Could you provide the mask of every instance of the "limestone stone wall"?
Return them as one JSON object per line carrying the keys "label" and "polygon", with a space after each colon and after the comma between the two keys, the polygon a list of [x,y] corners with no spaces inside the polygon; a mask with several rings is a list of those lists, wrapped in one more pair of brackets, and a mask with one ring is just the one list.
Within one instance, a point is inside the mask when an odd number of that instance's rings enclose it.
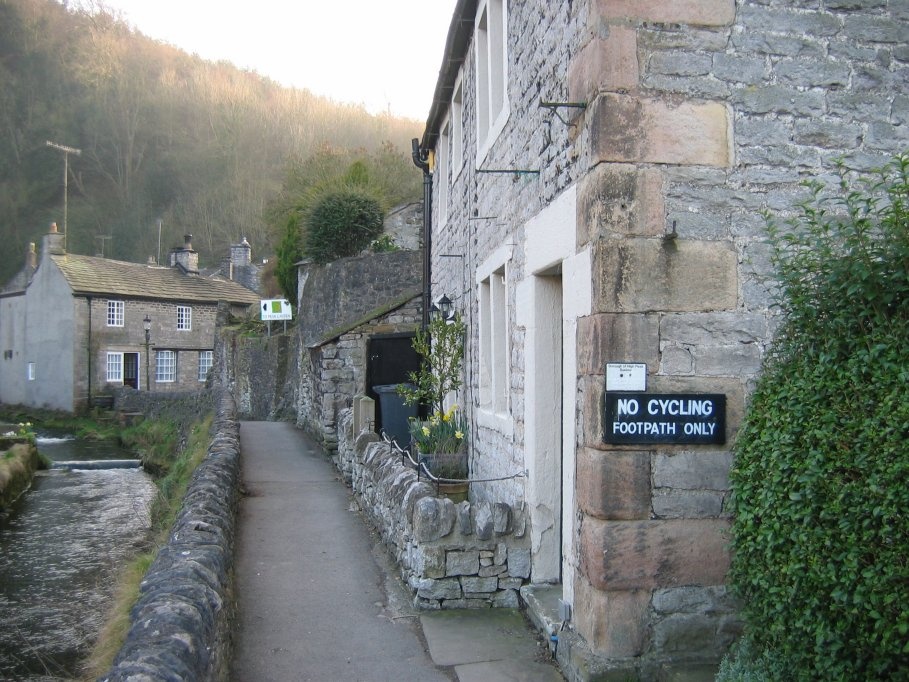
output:
{"label": "limestone stone wall", "polygon": [[525,517],[522,511],[504,503],[456,503],[437,495],[433,485],[425,478],[420,479],[412,467],[405,465],[389,443],[382,441],[372,431],[354,435],[352,410],[340,412],[337,464],[356,495],[362,509],[374,524],[400,567],[403,579],[413,592],[415,605],[425,609],[515,607],[519,605],[518,591],[530,576],[530,551]]}

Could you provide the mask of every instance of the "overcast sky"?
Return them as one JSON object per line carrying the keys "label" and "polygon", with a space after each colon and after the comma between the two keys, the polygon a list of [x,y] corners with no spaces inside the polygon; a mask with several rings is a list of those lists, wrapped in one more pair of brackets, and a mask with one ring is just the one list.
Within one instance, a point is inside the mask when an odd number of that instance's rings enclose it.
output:
{"label": "overcast sky", "polygon": [[240,67],[254,70],[284,85],[305,88],[338,101],[364,105],[372,113],[386,111],[425,122],[430,107],[455,0],[254,0],[240,3],[233,0],[99,0],[101,4],[118,13],[129,24],[151,38],[167,42],[209,60],[228,60]]}

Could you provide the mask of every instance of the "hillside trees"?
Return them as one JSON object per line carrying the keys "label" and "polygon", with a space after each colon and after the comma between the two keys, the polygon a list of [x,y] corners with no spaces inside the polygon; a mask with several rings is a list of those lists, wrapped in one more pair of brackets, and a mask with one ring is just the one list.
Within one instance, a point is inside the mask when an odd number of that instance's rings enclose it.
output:
{"label": "hillside trees", "polygon": [[[419,130],[416,122],[369,114],[360,107],[333,103],[308,92],[283,88],[263,77],[223,63],[213,64],[135,33],[104,10],[69,9],[53,0],[6,0],[0,3],[0,235],[6,248],[0,264],[0,283],[21,267],[27,241],[39,241],[50,221],[62,222],[62,160],[59,153],[44,146],[47,139],[84,150],[81,156],[70,158],[67,248],[75,252],[93,254],[99,249],[98,236],[110,236],[104,251],[108,256],[141,262],[157,252],[157,221],[163,221],[162,249],[182,243],[182,234],[191,233],[203,265],[215,265],[226,253],[227,245],[247,236],[257,256],[273,254],[281,236],[265,218],[265,210],[281,192],[288,166],[296,166],[327,142],[337,149],[359,149],[364,154],[390,155],[399,170],[408,167],[408,142]],[[382,179],[395,177],[389,170]]]}

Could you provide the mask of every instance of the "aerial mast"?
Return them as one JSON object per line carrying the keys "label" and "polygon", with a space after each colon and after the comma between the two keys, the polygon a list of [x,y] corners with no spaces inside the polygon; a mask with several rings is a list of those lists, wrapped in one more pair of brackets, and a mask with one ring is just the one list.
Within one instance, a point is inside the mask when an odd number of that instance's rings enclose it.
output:
{"label": "aerial mast", "polygon": [[68,232],[67,225],[68,203],[68,158],[69,154],[81,155],[81,149],[70,147],[50,141],[46,141],[46,145],[64,152],[64,172],[63,176],[64,198],[63,233],[63,240],[64,252],[68,248],[66,247]]}

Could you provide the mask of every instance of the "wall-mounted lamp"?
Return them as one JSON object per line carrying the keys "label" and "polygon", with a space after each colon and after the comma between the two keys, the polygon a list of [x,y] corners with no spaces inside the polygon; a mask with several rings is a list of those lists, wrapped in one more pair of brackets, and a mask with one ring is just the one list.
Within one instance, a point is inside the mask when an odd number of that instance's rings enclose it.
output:
{"label": "wall-mounted lamp", "polygon": [[150,339],[151,319],[147,313],[143,321],[145,340],[146,373],[146,391],[150,390],[150,381],[149,358]]}
{"label": "wall-mounted lamp", "polygon": [[435,316],[441,317],[444,321],[449,321],[453,320],[455,313],[453,309],[453,304],[450,298],[443,294],[443,295],[434,301],[430,309],[431,313]]}

